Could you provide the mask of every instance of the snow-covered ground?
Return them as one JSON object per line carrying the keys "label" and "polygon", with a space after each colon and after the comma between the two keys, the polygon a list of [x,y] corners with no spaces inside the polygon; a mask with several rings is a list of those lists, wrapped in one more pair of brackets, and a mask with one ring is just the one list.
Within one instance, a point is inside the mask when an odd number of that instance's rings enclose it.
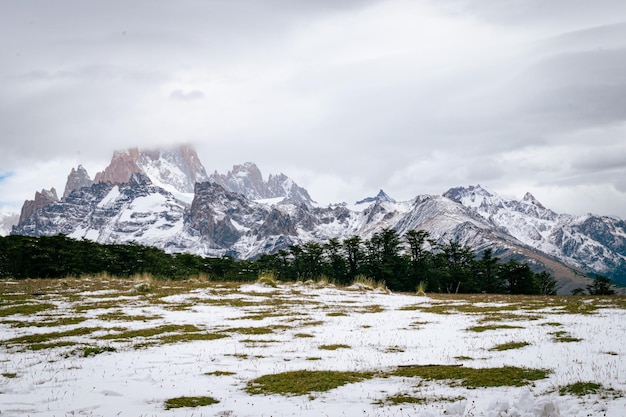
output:
{"label": "snow-covered ground", "polygon": [[[154,284],[119,290],[72,290],[75,281],[41,290],[26,300],[20,299],[21,284],[3,284],[0,310],[0,416],[399,416],[576,417],[599,416],[620,417],[626,415],[626,310],[609,300],[577,299],[575,313],[559,302],[534,301],[533,307],[523,304],[537,299],[493,297],[446,298],[342,289],[301,284],[281,284],[275,288],[256,284],[239,286],[208,284],[164,294],[168,288],[150,289]],[[465,388],[453,382],[383,375],[401,366],[432,364],[482,368],[509,366],[551,370],[549,376],[521,387]],[[297,396],[247,394],[247,383],[260,376],[298,370],[373,371],[381,376],[326,391]],[[173,325],[194,325],[205,333],[222,334],[223,339],[168,343],[155,336],[114,339],[126,331]],[[87,328],[84,335],[51,338],[58,346],[32,351],[20,336]],[[165,400],[183,396],[210,396],[220,402],[204,407],[164,409]],[[604,389],[584,396],[559,395],[559,388],[575,382],[600,383]],[[48,304],[48,308],[28,316],[14,311],[16,305],[29,306],[35,303]],[[424,403],[392,403],[388,399],[400,395],[424,399]],[[506,342],[527,342],[527,346],[501,351],[491,349]],[[116,349],[84,357],[84,346]],[[74,317],[86,320],[72,324],[61,320]],[[335,350],[319,349],[325,345],[345,345]],[[477,325],[490,327],[481,332],[469,330]],[[53,328],[41,325],[57,320]]]}

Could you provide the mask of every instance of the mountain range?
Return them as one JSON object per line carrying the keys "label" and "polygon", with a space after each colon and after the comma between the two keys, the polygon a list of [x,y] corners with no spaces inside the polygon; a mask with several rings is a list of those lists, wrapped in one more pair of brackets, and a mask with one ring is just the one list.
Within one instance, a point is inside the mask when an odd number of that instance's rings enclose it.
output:
{"label": "mountain range", "polygon": [[545,207],[529,193],[520,200],[506,199],[480,185],[452,188],[441,195],[418,195],[409,201],[396,201],[381,190],[376,196],[368,197],[351,204],[343,203],[320,207],[305,190],[284,174],[271,175],[265,181],[257,165],[250,162],[235,166],[226,174],[207,174],[194,149],[187,145],[173,149],[141,150],[136,148],[115,152],[109,165],[92,180],[82,165],[70,171],[62,198],[54,189],[37,192],[34,199],[25,202],[17,225],[12,228],[11,234],[35,236],[63,234],[79,239],[84,238],[103,243],[134,242],[158,247],[172,253],[185,252],[209,256],[230,256],[240,259],[249,259],[312,240],[322,242],[332,238],[343,239],[357,235],[367,239],[384,228],[393,228],[400,234],[417,229],[427,230],[432,239],[439,242],[457,241],[479,252],[491,247],[495,256],[527,262],[538,270],[548,270],[560,281],[562,293],[587,284],[589,274],[604,274],[620,284],[626,283],[626,222],[617,218],[593,215],[577,216],[556,213]]}

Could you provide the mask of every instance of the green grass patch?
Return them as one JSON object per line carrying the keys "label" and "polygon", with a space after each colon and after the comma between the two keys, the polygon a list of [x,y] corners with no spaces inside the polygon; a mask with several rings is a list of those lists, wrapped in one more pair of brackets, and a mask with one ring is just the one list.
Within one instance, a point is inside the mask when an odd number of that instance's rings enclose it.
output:
{"label": "green grass patch", "polygon": [[520,326],[507,325],[501,324],[493,324],[491,325],[487,325],[473,326],[468,328],[467,331],[478,332],[483,332],[488,330],[509,329],[515,329],[524,328]]}
{"label": "green grass patch", "polygon": [[566,336],[562,337],[559,337],[554,339],[555,342],[564,343],[570,343],[579,342],[583,340],[583,339],[570,336]]}
{"label": "green grass patch", "polygon": [[418,377],[427,380],[446,380],[453,381],[452,386],[462,386],[468,388],[493,387],[504,386],[516,386],[516,387],[528,385],[533,381],[546,378],[550,372],[548,370],[513,367],[509,366],[497,368],[473,368],[458,366],[451,366],[445,365],[441,366],[433,365],[427,366],[405,367],[397,369],[390,374],[391,376],[410,377]]}
{"label": "green grass patch", "polygon": [[331,350],[331,351],[339,349],[347,349],[352,348],[348,345],[344,344],[331,344],[327,345],[321,345],[320,344],[319,349],[324,350]]}
{"label": "green grass patch", "polygon": [[27,316],[36,314],[42,312],[56,309],[56,305],[49,303],[39,303],[37,304],[24,304],[14,305],[7,307],[0,308],[0,317],[6,317],[14,315],[23,315]]}
{"label": "green grass patch", "polygon": [[372,305],[370,306],[366,306],[361,308],[356,312],[361,313],[380,313],[385,311],[385,310],[382,306],[378,305]]}
{"label": "green grass patch", "polygon": [[211,372],[208,372],[203,375],[212,376],[231,376],[236,374],[237,373],[226,371],[215,371]]}
{"label": "green grass patch", "polygon": [[372,378],[374,374],[370,372],[350,372],[328,371],[312,371],[302,370],[262,376],[253,380],[248,383],[245,390],[251,395],[266,394],[296,395],[302,395],[309,394],[313,392],[325,392],[349,383],[353,383]]}
{"label": "green grass patch", "polygon": [[188,333],[201,332],[202,330],[194,325],[188,324],[185,325],[169,324],[156,327],[145,328],[143,329],[129,330],[118,333],[105,335],[99,338],[107,340],[112,339],[116,340],[131,339],[140,337],[147,338],[152,337],[166,333]]}
{"label": "green grass patch", "polygon": [[258,321],[263,320],[267,318],[280,317],[284,317],[286,313],[282,312],[269,311],[267,312],[260,312],[247,315],[240,318],[237,318],[237,320],[253,320]]}
{"label": "green grass patch", "polygon": [[164,344],[183,343],[195,341],[207,341],[216,340],[229,337],[222,333],[188,332],[174,334],[161,336],[158,340],[158,344]]}
{"label": "green grass patch", "polygon": [[[59,317],[57,318],[53,318],[49,320],[26,321],[16,320],[11,320],[3,321],[3,323],[8,324],[14,328],[39,327],[55,327],[73,325],[81,323],[87,320],[87,318],[81,317]],[[48,317],[42,317],[42,319],[48,319]]]}
{"label": "green grass patch", "polygon": [[93,346],[87,346],[83,348],[80,351],[81,356],[86,357],[94,356],[107,352],[116,352],[116,349],[112,347],[106,346],[107,347]]}
{"label": "green grass patch", "polygon": [[110,309],[119,308],[121,302],[127,302],[127,300],[119,300],[112,300],[100,301],[91,303],[87,303],[76,305],[74,308],[76,312],[80,313],[92,310],[99,310],[101,309],[106,310]]}
{"label": "green grass patch", "polygon": [[602,385],[597,383],[591,382],[577,382],[559,388],[559,394],[562,396],[566,395],[583,396],[591,394],[596,394],[602,387]]}
{"label": "green grass patch", "polygon": [[48,349],[52,349],[60,347],[76,346],[77,344],[76,342],[66,341],[57,341],[59,342],[41,343],[34,343],[27,346],[28,350],[35,351],[43,350]]}
{"label": "green grass patch", "polygon": [[121,311],[114,311],[103,314],[98,316],[98,319],[105,321],[140,321],[144,322],[148,321],[163,318],[159,315],[154,315],[150,316],[146,315],[129,315],[120,310]]}
{"label": "green grass patch", "polygon": [[237,333],[245,335],[261,335],[270,334],[274,333],[274,327],[240,327],[238,328],[232,328],[224,330],[224,332],[230,332]]}
{"label": "green grass patch", "polygon": [[78,336],[83,336],[102,329],[98,328],[86,327],[80,327],[71,330],[54,332],[41,333],[21,336],[3,341],[2,344],[9,345],[24,344],[29,345],[46,343],[56,339]]}
{"label": "green grass patch", "polygon": [[398,346],[389,346],[391,347],[387,347],[385,350],[386,353],[400,353],[405,352],[405,349]]}
{"label": "green grass patch", "polygon": [[177,408],[192,407],[192,408],[211,405],[219,403],[219,401],[211,397],[205,396],[197,396],[187,397],[183,396],[169,399],[165,401],[164,406],[166,410]]}
{"label": "green grass patch", "polygon": [[529,343],[525,342],[508,342],[506,343],[494,346],[494,347],[488,350],[492,351],[503,351],[508,350],[519,349],[529,345]]}
{"label": "green grass patch", "polygon": [[348,314],[342,311],[339,311],[335,312],[330,312],[326,314],[329,317],[335,317],[348,316]]}
{"label": "green grass patch", "polygon": [[17,377],[17,373],[12,373],[6,372],[1,374],[4,378],[11,379],[15,378]]}
{"label": "green grass patch", "polygon": [[[415,310],[427,313],[445,315],[462,313],[467,314],[479,314],[483,315],[488,314],[502,314],[502,312],[519,310],[519,306],[506,304],[498,305],[483,305],[471,303],[441,303],[443,304],[427,305],[416,305],[403,307],[399,310],[411,311],[415,311]],[[467,298],[472,298],[468,294]]]}
{"label": "green grass patch", "polygon": [[294,333],[294,338],[312,338],[315,337],[311,334],[307,333],[296,333],[295,335]]}
{"label": "green grass patch", "polygon": [[590,395],[598,395],[602,400],[611,399],[611,400],[624,397],[624,393],[618,390],[604,387],[599,383],[587,381],[581,381],[560,387],[558,391],[561,396],[569,395],[573,396],[582,397]]}
{"label": "green grass patch", "polygon": [[570,343],[582,341],[584,339],[574,337],[569,334],[568,332],[564,331],[556,331],[558,332],[553,332],[549,334],[553,336],[553,340],[554,342],[563,343]]}
{"label": "green grass patch", "polygon": [[244,339],[240,342],[250,345],[265,344],[277,343],[281,342],[279,340],[265,339]]}
{"label": "green grass patch", "polygon": [[461,396],[453,397],[419,397],[406,394],[396,394],[398,395],[391,396],[386,399],[386,403],[393,405],[408,404],[425,404],[447,402],[455,402],[465,400],[466,398]]}
{"label": "green grass patch", "polygon": [[299,323],[300,328],[301,327],[308,326],[313,326],[313,327],[322,325],[326,322],[322,321],[310,320],[304,320]]}

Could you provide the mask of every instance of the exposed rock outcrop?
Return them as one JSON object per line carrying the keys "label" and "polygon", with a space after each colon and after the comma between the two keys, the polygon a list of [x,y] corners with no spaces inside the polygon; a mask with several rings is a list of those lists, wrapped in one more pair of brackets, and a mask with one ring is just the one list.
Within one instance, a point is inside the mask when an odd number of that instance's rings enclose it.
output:
{"label": "exposed rock outcrop", "polygon": [[68,176],[63,197],[66,198],[72,191],[80,189],[84,187],[89,187],[93,182],[85,168],[81,164],[76,169],[72,168],[72,169]]}
{"label": "exposed rock outcrop", "polygon": [[307,190],[299,186],[287,176],[281,173],[276,175],[270,174],[268,180],[264,182],[262,174],[258,167],[253,162],[247,162],[241,165],[234,165],[232,169],[226,174],[220,174],[216,171],[210,176],[209,181],[219,184],[230,191],[244,195],[251,200],[270,199],[284,197],[283,203],[303,204],[312,207],[314,202],[311,198]]}
{"label": "exposed rock outcrop", "polygon": [[18,223],[18,225],[25,221],[27,219],[37,210],[49,204],[54,203],[59,201],[55,188],[54,187],[49,190],[42,189],[41,192],[36,192],[35,195],[34,200],[26,200],[23,205]]}

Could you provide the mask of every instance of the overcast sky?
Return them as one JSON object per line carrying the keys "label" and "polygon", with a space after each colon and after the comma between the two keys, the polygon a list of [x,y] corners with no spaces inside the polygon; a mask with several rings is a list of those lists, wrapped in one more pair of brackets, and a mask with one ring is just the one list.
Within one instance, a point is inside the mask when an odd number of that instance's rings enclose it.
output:
{"label": "overcast sky", "polygon": [[35,191],[54,186],[62,194],[68,172],[82,162],[92,177],[106,166],[114,150],[136,146],[148,148],[186,143],[194,145],[208,172],[226,172],[235,164],[254,161],[265,175],[283,172],[305,187],[318,203],[349,202],[377,193],[380,187],[397,200],[408,200],[419,194],[440,194],[452,187],[480,184],[504,196],[520,198],[528,191],[556,212],[576,214],[593,213],[626,217],[626,1],[620,0],[341,0],[55,1],[0,1],[0,207],[20,208],[24,198],[32,199]]}

